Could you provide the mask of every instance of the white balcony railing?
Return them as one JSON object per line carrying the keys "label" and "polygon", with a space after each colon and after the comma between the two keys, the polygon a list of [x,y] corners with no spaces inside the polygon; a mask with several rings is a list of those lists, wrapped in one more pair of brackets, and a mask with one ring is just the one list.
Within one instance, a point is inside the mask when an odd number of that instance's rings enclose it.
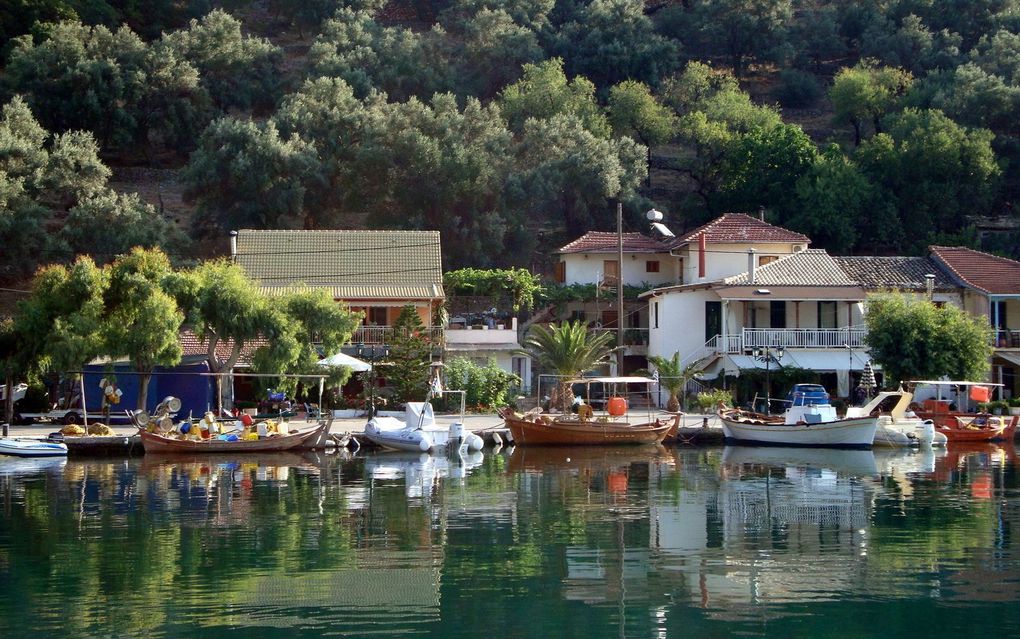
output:
{"label": "white balcony railing", "polygon": [[992,346],[999,348],[1020,348],[1020,330],[1014,329],[1001,329],[993,331],[992,340]]}
{"label": "white balcony railing", "polygon": [[853,348],[865,348],[864,339],[867,331],[863,328],[853,329],[809,329],[798,328],[794,329],[742,329],[744,350],[759,347],[770,347],[781,346],[785,348],[824,349],[837,349],[849,346]]}
{"label": "white balcony railing", "polygon": [[[362,326],[356,329],[350,340],[351,344],[386,344],[392,342],[393,330],[392,326]],[[443,337],[443,329],[439,328],[426,329],[422,333],[423,336],[427,337],[431,336],[432,343],[440,343]]]}
{"label": "white balcony railing", "polygon": [[742,329],[740,334],[717,335],[706,343],[706,348],[713,349],[719,353],[740,353],[756,348],[781,346],[787,349],[841,349],[847,346],[856,349],[866,348],[864,341],[866,330],[862,328],[840,329],[818,329],[792,328],[790,329]]}

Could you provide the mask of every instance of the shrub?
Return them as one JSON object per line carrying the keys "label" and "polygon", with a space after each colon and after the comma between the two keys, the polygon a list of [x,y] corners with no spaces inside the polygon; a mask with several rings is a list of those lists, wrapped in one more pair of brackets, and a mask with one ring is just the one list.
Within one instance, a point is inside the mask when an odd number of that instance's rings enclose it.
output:
{"label": "shrub", "polygon": [[815,103],[822,94],[823,90],[821,85],[814,75],[806,72],[793,69],[786,69],[779,73],[781,84],[776,90],[776,97],[784,107],[806,107]]}
{"label": "shrub", "polygon": [[695,401],[698,407],[701,412],[713,412],[722,404],[728,407],[733,405],[733,398],[730,391],[721,389],[713,389],[698,394]]}
{"label": "shrub", "polygon": [[498,367],[494,358],[490,358],[485,366],[481,366],[466,358],[455,358],[446,363],[446,384],[448,390],[464,390],[466,394],[465,400],[467,406],[489,409],[507,405],[520,385],[520,380],[517,376]]}

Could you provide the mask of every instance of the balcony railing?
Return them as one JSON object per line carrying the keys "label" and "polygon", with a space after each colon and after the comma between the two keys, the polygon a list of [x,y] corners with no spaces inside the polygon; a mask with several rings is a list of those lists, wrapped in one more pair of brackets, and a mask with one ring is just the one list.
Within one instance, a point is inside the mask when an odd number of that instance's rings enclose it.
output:
{"label": "balcony railing", "polygon": [[792,349],[841,349],[848,346],[855,349],[867,348],[864,342],[866,329],[811,329],[797,328],[795,329],[742,329],[741,334],[717,335],[706,343],[706,347],[721,353],[738,353],[762,347],[780,347]]}
{"label": "balcony railing", "polygon": [[993,331],[992,340],[992,346],[999,348],[1020,348],[1020,330],[1014,329],[1001,329]]}
{"label": "balcony railing", "polygon": [[[384,344],[391,343],[394,333],[393,327],[389,326],[360,326],[353,334],[350,341],[353,344]],[[434,328],[430,329],[426,328],[420,333],[425,337],[431,337],[431,342],[436,343],[441,342],[444,332],[442,328]]]}
{"label": "balcony railing", "polygon": [[[649,337],[649,328],[623,328],[623,344],[629,346],[647,345]],[[610,333],[615,336],[617,332],[618,328],[598,328],[593,330],[597,333]]]}

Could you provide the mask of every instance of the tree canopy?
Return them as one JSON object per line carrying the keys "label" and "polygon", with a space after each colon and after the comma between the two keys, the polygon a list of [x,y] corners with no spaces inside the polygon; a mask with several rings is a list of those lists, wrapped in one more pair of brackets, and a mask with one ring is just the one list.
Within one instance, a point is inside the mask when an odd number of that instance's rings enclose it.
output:
{"label": "tree canopy", "polygon": [[946,375],[949,379],[982,381],[987,377],[991,351],[990,328],[982,317],[973,317],[953,305],[937,306],[928,301],[902,294],[892,293],[869,298],[865,318],[868,330],[866,340],[872,357],[881,367],[886,376],[887,384],[920,379],[938,379]]}

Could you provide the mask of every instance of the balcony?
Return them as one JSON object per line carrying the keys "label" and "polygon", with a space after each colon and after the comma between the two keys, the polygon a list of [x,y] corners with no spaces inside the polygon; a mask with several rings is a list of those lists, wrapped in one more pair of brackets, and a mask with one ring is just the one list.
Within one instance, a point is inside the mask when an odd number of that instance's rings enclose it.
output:
{"label": "balcony", "polygon": [[[625,328],[623,334],[623,343],[625,350],[625,355],[630,355],[647,356],[647,347],[649,336],[649,328]],[[598,328],[592,330],[596,333],[611,333],[614,337],[614,345],[618,328]]]}
{"label": "balcony", "polygon": [[1020,330],[1016,329],[1002,329],[993,331],[992,340],[992,346],[996,348],[1005,349],[1020,349]]}
{"label": "balcony", "polygon": [[861,328],[855,329],[807,329],[803,328],[787,329],[755,329],[742,329],[741,334],[718,335],[711,339],[705,346],[719,353],[742,353],[756,348],[781,346],[786,349],[806,349],[835,350],[850,347],[854,349],[866,349],[865,341],[866,330]]}
{"label": "balcony", "polygon": [[[389,326],[360,326],[354,333],[351,338],[350,343],[355,344],[365,344],[374,345],[391,343],[393,335],[393,327]],[[431,343],[436,344],[441,343],[443,338],[444,332],[442,328],[434,328],[430,329],[426,328],[420,334],[427,338],[431,338]]]}

